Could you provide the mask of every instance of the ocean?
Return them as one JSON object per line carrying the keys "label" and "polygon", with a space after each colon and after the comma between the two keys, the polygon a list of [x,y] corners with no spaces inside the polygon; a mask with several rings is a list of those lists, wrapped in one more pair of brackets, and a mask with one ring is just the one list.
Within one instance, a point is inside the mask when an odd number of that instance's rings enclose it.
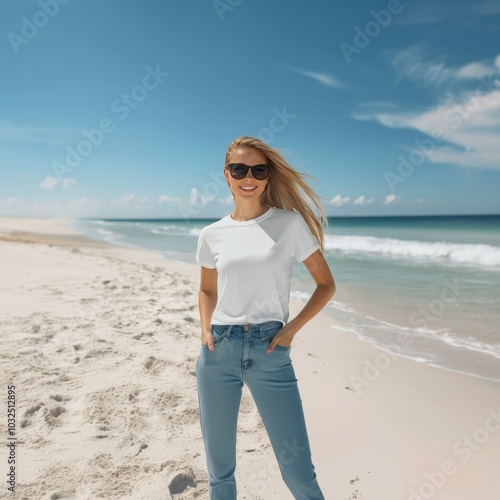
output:
{"label": "ocean", "polygon": [[[325,234],[325,256],[337,284],[337,292],[324,310],[338,321],[342,328],[390,353],[394,353],[438,367],[500,382],[500,215],[470,216],[329,217]],[[80,219],[76,225],[86,236],[122,246],[160,250],[167,258],[194,263],[198,236],[202,228],[218,219],[181,219],[149,220],[127,219]],[[304,265],[294,262],[291,295],[305,304],[316,285]]]}

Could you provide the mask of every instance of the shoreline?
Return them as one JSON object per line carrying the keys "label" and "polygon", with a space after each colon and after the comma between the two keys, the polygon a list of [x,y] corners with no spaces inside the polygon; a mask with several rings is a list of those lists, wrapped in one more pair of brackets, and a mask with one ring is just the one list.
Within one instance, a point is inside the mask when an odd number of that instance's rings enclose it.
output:
{"label": "shoreline", "polygon": [[[32,219],[38,231],[30,231],[28,222],[15,233],[15,219],[0,217],[0,233],[11,227],[9,234],[0,237],[0,247],[3,253],[1,298],[10,314],[1,315],[4,352],[17,353],[16,357],[2,356],[2,371],[18,381],[21,391],[18,433],[25,440],[18,492],[29,497],[45,476],[47,494],[77,486],[76,493],[112,491],[119,486],[111,473],[127,468],[135,471],[132,477],[120,475],[121,498],[164,498],[173,474],[192,467],[197,484],[174,498],[192,498],[206,489],[205,461],[197,417],[196,393],[192,373],[199,350],[196,295],[199,278],[199,266],[166,259],[161,251],[129,249],[109,244],[97,245],[52,220]],[[353,499],[415,500],[434,488],[433,499],[490,500],[500,488],[497,476],[500,429],[500,385],[493,381],[455,372],[388,353],[344,330],[323,310],[295,336],[291,356],[299,382],[318,479],[326,498]],[[275,466],[275,458],[249,392],[244,390],[239,420],[237,480],[241,499],[291,498]],[[63,342],[48,350],[40,349],[39,337],[27,328],[38,315],[49,345],[55,341],[54,331],[62,324],[74,335],[68,342],[81,344],[79,363],[72,362],[75,352]],[[304,305],[293,297],[290,301],[290,320]],[[70,469],[63,474],[57,471],[61,459]],[[431,481],[442,476],[444,480],[439,488]],[[131,410],[140,421],[128,420]],[[121,418],[129,424],[124,429],[119,426]],[[472,435],[474,447],[463,438]],[[444,461],[452,463],[442,473]],[[96,431],[108,437],[96,439]]]}
{"label": "shoreline", "polygon": [[[406,309],[386,307],[375,299],[375,291],[359,288],[359,283],[351,283],[348,277],[341,272],[337,278],[341,286],[338,296],[340,301],[336,300],[337,296],[323,310],[339,327],[351,332],[364,342],[372,343],[384,352],[394,352],[411,360],[448,370],[494,381],[500,383],[500,372],[497,367],[500,354],[496,346],[488,344],[489,338],[479,333],[485,326],[485,319],[471,337],[469,325],[464,324],[462,331],[456,330],[457,318],[443,336],[443,328],[446,324],[437,325],[436,329],[411,327],[411,317],[422,315],[421,304],[434,305],[435,297],[430,295],[413,302],[413,309],[408,309],[409,302],[405,296]],[[178,252],[167,249],[160,243],[163,237],[157,236],[154,242],[147,239],[141,239],[143,245],[127,237],[128,230],[106,226],[92,228],[78,219],[77,226],[88,237],[114,245],[127,248],[153,250],[162,250],[166,259],[185,264],[194,264],[193,249]],[[295,285],[298,289],[292,291],[291,298],[298,300],[304,305],[315,286],[310,274],[306,273],[302,278],[297,280]],[[170,226],[164,227],[157,226],[154,230],[149,227],[140,228],[146,233],[150,231],[156,235],[161,235],[164,229],[170,229]],[[192,237],[189,242],[184,242],[181,246],[192,245]],[[408,293],[413,294],[412,286],[408,284]],[[484,318],[488,317],[488,312],[484,310]],[[167,231],[165,237],[170,238]],[[496,320],[491,318],[490,324]],[[300,268],[302,273],[306,269]],[[358,296],[363,298],[359,301]]]}

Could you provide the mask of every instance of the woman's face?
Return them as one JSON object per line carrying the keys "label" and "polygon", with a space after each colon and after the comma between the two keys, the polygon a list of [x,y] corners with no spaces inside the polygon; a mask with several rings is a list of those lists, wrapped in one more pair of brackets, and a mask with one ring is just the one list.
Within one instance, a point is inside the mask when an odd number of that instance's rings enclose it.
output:
{"label": "woman's face", "polygon": [[[251,169],[249,169],[245,178],[238,180],[232,177],[228,169],[224,168],[224,175],[229,184],[231,190],[235,196],[243,200],[259,199],[263,193],[270,176],[263,180],[254,179]],[[268,163],[266,157],[260,151],[249,148],[241,148],[233,151],[230,155],[228,163],[243,163],[249,166],[261,165]],[[244,190],[243,187],[256,187],[252,190]]]}

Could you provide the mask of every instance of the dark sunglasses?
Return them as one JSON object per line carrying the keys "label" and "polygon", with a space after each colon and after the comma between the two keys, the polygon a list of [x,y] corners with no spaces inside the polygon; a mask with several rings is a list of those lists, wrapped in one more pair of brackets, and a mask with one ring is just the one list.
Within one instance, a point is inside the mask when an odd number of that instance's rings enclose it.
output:
{"label": "dark sunglasses", "polygon": [[229,164],[225,167],[230,171],[232,178],[240,180],[245,178],[247,174],[249,169],[251,168],[253,177],[258,180],[264,180],[269,176],[270,172],[270,164],[264,164],[251,166],[241,163],[232,163],[234,164]]}

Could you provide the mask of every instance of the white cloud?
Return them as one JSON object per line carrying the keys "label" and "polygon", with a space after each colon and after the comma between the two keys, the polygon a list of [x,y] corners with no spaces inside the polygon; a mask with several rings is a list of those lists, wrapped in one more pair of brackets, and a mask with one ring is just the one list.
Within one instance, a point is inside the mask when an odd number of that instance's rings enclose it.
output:
{"label": "white cloud", "polygon": [[221,198],[217,199],[217,203],[225,205],[229,205],[233,203],[234,199],[232,195],[231,194],[225,198]]}
{"label": "white cloud", "polygon": [[484,16],[492,15],[496,15],[500,14],[500,3],[497,1],[487,1],[479,3],[472,4],[472,10],[479,14],[486,15]]}
{"label": "white cloud", "polygon": [[368,205],[372,203],[373,203],[374,199],[372,198],[368,199],[363,195],[353,201],[353,204],[359,206]]}
{"label": "white cloud", "polygon": [[111,205],[116,205],[120,207],[123,207],[131,204],[137,200],[134,199],[135,195],[133,194],[126,194],[115,200],[110,200]]}
{"label": "white cloud", "polygon": [[99,200],[92,200],[86,197],[79,198],[81,199],[68,202],[68,206],[69,210],[74,214],[88,214],[97,212],[101,208],[102,204]]}
{"label": "white cloud", "polygon": [[404,15],[394,19],[392,22],[395,25],[416,25],[423,24],[436,23],[441,21],[447,17],[445,13],[429,12],[425,12],[419,9],[420,10],[414,10],[410,13],[408,15]]}
{"label": "white cloud", "polygon": [[66,204],[61,204],[58,200],[42,201],[36,199],[28,202],[16,197],[11,197],[4,200],[0,200],[0,214],[23,216],[35,216],[58,217],[62,214],[77,217],[93,215],[101,208],[101,202],[97,200],[91,200],[87,198],[81,198],[78,200],[73,200]]}
{"label": "white cloud", "polygon": [[389,195],[387,195],[385,199],[383,204],[385,205],[394,204],[392,203],[396,204],[399,203],[399,202],[401,198],[400,196],[397,196],[393,194]]}
{"label": "white cloud", "polygon": [[[447,164],[469,167],[500,169],[500,143],[498,139],[500,135],[500,89],[483,94],[474,92],[466,94],[459,101],[455,98],[451,98],[446,102],[424,112],[412,114],[377,114],[352,115],[358,119],[373,119],[386,126],[396,128],[412,128],[429,136],[427,139],[416,139],[413,145],[408,147],[408,151],[416,151],[424,153],[428,161]],[[426,147],[419,147],[422,143],[426,143]]]}
{"label": "white cloud", "polygon": [[25,202],[17,197],[13,196],[8,198],[4,200],[0,200],[0,212],[6,214],[17,214],[21,212],[25,207]]}
{"label": "white cloud", "polygon": [[453,71],[447,68],[443,59],[439,60],[436,57],[434,61],[429,61],[431,51],[426,42],[419,42],[409,47],[401,50],[394,54],[391,64],[400,74],[398,81],[404,77],[418,83],[422,82],[427,85],[438,85],[442,84],[453,77]]}
{"label": "white cloud", "polygon": [[[46,177],[40,184],[41,187],[45,189],[50,190],[56,187],[59,183],[58,179],[54,177]],[[77,184],[77,181],[73,178],[69,178],[67,177],[63,179],[61,185],[64,190],[68,190]]]}
{"label": "white cloud", "polygon": [[23,125],[25,126],[15,125],[6,121],[0,121],[0,139],[6,139],[48,144],[63,144],[73,137],[77,136],[81,131],[75,128],[29,126]]}
{"label": "white cloud", "polygon": [[[470,63],[457,70],[441,67],[441,74],[458,83],[475,75],[477,79],[474,90],[458,91],[447,91],[441,101],[433,107],[419,112],[402,111],[398,113],[365,109],[353,113],[352,117],[358,120],[374,120],[388,127],[413,129],[428,136],[427,138],[416,137],[413,144],[406,147],[409,152],[423,156],[430,162],[470,167],[500,169],[500,96],[500,56],[497,56],[492,65],[481,62]],[[413,76],[429,81],[428,72],[420,68]],[[489,75],[485,78],[486,68],[489,68]]]}
{"label": "white cloud", "polygon": [[194,206],[203,207],[206,205],[216,197],[214,196],[210,196],[204,195],[196,188],[192,188],[190,192],[190,194],[189,198],[187,202],[190,206]]}
{"label": "white cloud", "polygon": [[489,75],[495,72],[496,68],[488,66],[482,63],[478,62],[473,62],[466,65],[461,68],[456,72],[456,76],[460,78],[471,79],[478,78]]}
{"label": "white cloud", "polygon": [[65,177],[62,183],[63,190],[69,190],[69,189],[77,184],[76,180],[72,178],[69,178]]}
{"label": "white cloud", "polygon": [[158,205],[168,204],[166,203],[178,204],[182,203],[182,199],[174,197],[167,195],[160,195],[158,198]]}
{"label": "white cloud", "polygon": [[419,42],[394,53],[391,63],[394,68],[399,72],[400,76],[396,81],[406,78],[417,83],[422,83],[428,86],[441,86],[445,84],[449,84],[456,83],[463,79],[474,79],[496,73],[498,70],[498,58],[490,65],[480,61],[474,61],[461,67],[447,67],[444,56],[432,56],[432,51],[426,42]]}
{"label": "white cloud", "polygon": [[344,198],[339,194],[337,194],[337,195],[328,201],[325,201],[325,203],[332,205],[339,206],[339,207],[349,202],[350,197],[344,197]]}
{"label": "white cloud", "polygon": [[296,71],[301,74],[312,78],[322,84],[331,88],[347,89],[347,86],[340,81],[337,77],[330,73],[325,73],[300,70],[297,69]]}
{"label": "white cloud", "polygon": [[46,177],[40,184],[41,187],[48,190],[53,189],[57,184],[57,178],[53,177]]}

